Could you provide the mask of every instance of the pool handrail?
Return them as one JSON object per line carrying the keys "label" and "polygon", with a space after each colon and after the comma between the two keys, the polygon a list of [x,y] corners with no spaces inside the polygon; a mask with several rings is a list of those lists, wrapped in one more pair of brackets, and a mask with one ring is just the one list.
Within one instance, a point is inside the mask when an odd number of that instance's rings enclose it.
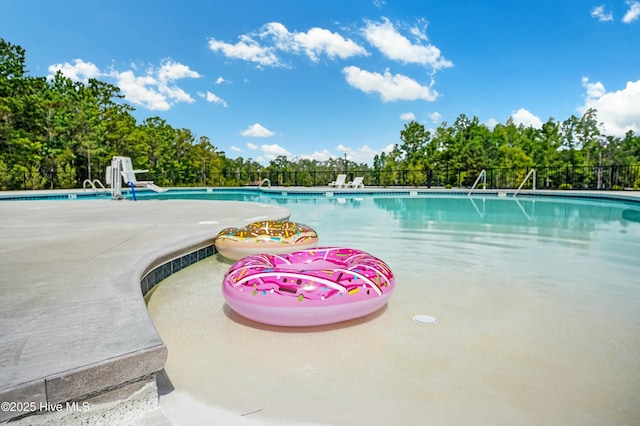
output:
{"label": "pool handrail", "polygon": [[107,191],[105,187],[99,179],[94,179],[93,181],[89,179],[85,179],[83,182],[83,190],[87,190],[86,189],[87,184],[91,186],[91,188],[95,191],[97,190],[96,186],[100,186],[103,191]]}
{"label": "pool handrail", "polygon": [[536,172],[535,168],[532,168],[528,173],[519,186],[513,195],[514,199],[529,178],[533,173],[532,190],[535,191],[536,189]]}
{"label": "pool handrail", "polygon": [[483,179],[483,190],[486,190],[486,170],[484,169],[482,169],[480,173],[476,179],[470,190],[467,195],[469,195],[470,196],[473,191],[480,180],[482,177]]}

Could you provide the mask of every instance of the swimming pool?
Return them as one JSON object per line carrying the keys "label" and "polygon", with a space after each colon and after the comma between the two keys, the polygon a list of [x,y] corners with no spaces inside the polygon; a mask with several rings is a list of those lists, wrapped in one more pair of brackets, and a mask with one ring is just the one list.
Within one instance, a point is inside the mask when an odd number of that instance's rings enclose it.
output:
{"label": "swimming pool", "polygon": [[[291,218],[317,229],[321,244],[360,248],[386,261],[395,273],[397,288],[386,308],[366,318],[332,326],[294,330],[260,325],[240,318],[225,305],[220,290],[222,276],[231,263],[215,256],[166,279],[152,295],[147,308],[170,353],[166,370],[177,391],[160,398],[171,419],[171,402],[184,397],[205,413],[216,408],[238,418],[270,424],[634,424],[640,416],[640,232],[637,204],[596,200],[541,197],[425,196],[295,196],[271,194],[252,201],[282,204],[293,212]],[[411,318],[422,313],[439,318],[438,324],[420,324]]]}

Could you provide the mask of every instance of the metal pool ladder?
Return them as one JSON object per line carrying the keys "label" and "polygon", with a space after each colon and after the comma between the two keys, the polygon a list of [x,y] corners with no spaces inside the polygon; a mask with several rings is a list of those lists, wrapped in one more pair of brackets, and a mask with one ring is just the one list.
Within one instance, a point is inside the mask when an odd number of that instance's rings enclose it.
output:
{"label": "metal pool ladder", "polygon": [[531,169],[523,180],[522,182],[513,195],[514,199],[524,185],[531,175],[533,175],[532,188],[533,191],[537,190],[536,189],[536,171],[535,169]]}
{"label": "metal pool ladder", "polygon": [[99,186],[103,191],[107,191],[105,187],[99,179],[94,179],[93,181],[89,179],[85,179],[83,183],[83,190],[86,190],[88,184],[95,191],[97,190],[97,186]]}
{"label": "metal pool ladder", "polygon": [[265,183],[267,183],[269,188],[271,188],[271,184],[269,179],[268,178],[264,178],[258,185],[258,189],[259,188]]}
{"label": "metal pool ladder", "polygon": [[471,195],[472,191],[473,191],[480,180],[482,177],[483,181],[483,189],[486,189],[486,171],[487,170],[483,169],[482,170],[475,181],[467,195]]}

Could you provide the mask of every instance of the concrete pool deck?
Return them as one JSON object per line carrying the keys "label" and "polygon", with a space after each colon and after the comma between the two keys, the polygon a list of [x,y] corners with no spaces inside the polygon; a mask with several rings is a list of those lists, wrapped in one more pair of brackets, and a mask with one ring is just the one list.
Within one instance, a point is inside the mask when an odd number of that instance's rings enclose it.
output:
{"label": "concrete pool deck", "polygon": [[[69,421],[95,406],[107,399],[121,399],[143,412],[154,406],[148,395],[155,395],[155,374],[163,369],[168,351],[149,318],[141,290],[141,281],[154,267],[188,254],[206,251],[219,231],[228,226],[239,226],[259,219],[281,219],[289,216],[288,209],[270,205],[224,201],[161,200],[144,202],[101,200],[0,201],[0,403],[0,423],[23,416],[33,411],[44,411],[51,415],[67,415]],[[136,402],[128,399],[137,392],[145,395]],[[90,401],[85,404],[67,405],[69,401]],[[32,416],[28,416],[28,423],[37,420]]]}
{"label": "concrete pool deck", "polygon": [[[142,296],[141,281],[157,266],[210,247],[218,231],[227,226],[238,226],[261,218],[275,219],[289,216],[289,210],[278,206],[224,201],[169,200],[144,202],[100,200],[49,200],[45,201],[6,201],[0,205],[0,402],[11,404],[0,410],[0,423],[40,410],[49,415],[67,415],[64,422],[71,423],[77,414],[91,414],[94,409],[104,420],[104,411],[96,411],[114,400],[124,401],[132,416],[158,406],[154,375],[163,369],[167,358],[167,350],[150,319]],[[568,195],[621,196],[627,199],[640,199],[640,192],[566,191]],[[295,188],[272,190],[294,192]],[[137,402],[131,402],[131,397],[137,395]]]}

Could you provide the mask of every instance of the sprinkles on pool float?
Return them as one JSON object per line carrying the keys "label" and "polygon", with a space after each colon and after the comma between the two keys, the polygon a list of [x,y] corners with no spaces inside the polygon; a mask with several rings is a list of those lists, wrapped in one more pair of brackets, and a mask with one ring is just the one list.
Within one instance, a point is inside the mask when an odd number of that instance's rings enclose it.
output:
{"label": "sprinkles on pool float", "polygon": [[315,247],[318,243],[318,236],[315,230],[304,224],[283,220],[257,221],[241,228],[226,228],[219,232],[214,242],[216,249],[225,257],[232,260],[238,260],[246,256],[261,253],[285,253],[290,251]]}
{"label": "sprinkles on pool float", "polygon": [[223,294],[230,307],[241,315],[253,320],[271,325],[304,326],[328,324],[364,316],[382,307],[388,300],[395,286],[393,273],[385,262],[365,252],[356,249],[339,247],[321,247],[282,254],[256,254],[240,259],[227,272],[223,280]]}

